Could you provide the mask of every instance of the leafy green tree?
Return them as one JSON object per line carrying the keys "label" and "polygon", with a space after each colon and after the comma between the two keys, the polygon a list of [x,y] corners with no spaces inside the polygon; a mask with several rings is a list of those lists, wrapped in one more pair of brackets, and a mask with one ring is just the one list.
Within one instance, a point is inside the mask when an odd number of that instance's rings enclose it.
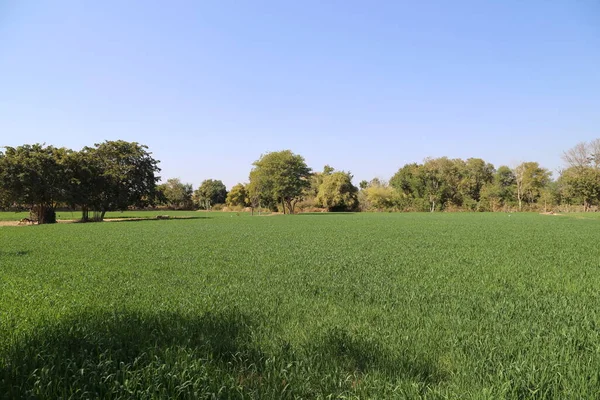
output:
{"label": "leafy green tree", "polygon": [[196,204],[201,208],[209,211],[214,204],[221,204],[225,203],[227,196],[227,191],[225,185],[219,180],[208,179],[203,181],[198,189],[194,193],[193,197]]}
{"label": "leafy green tree", "polygon": [[65,163],[68,179],[65,202],[73,208],[79,207],[82,214],[82,221],[87,223],[90,219],[89,214],[91,210],[101,210],[102,206],[102,196],[105,183],[102,167],[99,158],[96,156],[94,148],[86,147],[79,152],[74,151],[69,153]]}
{"label": "leafy green tree", "polygon": [[539,166],[538,162],[523,162],[515,168],[514,172],[517,191],[517,199],[519,206],[519,210],[522,210],[522,201],[525,200],[532,206],[540,196],[542,190],[550,183],[551,172]]}
{"label": "leafy green tree", "polygon": [[176,209],[191,209],[193,205],[192,197],[193,193],[193,189],[191,184],[183,184],[179,178],[169,178],[166,183],[157,186],[157,191],[162,198],[162,203],[166,204],[169,208]]}
{"label": "leafy green tree", "polygon": [[386,183],[377,178],[373,178],[369,183],[366,189],[364,189],[364,196],[365,204],[361,205],[363,209],[372,209],[380,211],[394,209],[398,196],[395,190]]}
{"label": "leafy green tree", "polygon": [[600,202],[600,168],[595,168],[591,166],[574,166],[563,171],[559,179],[565,197],[570,200],[575,200],[579,202],[583,205],[584,211],[588,211],[592,205]]}
{"label": "leafy green tree", "polygon": [[130,207],[145,207],[153,203],[156,192],[156,183],[160,179],[156,174],[160,169],[157,162],[147,150],[147,146],[134,142],[119,141],[107,141],[95,145],[95,149],[85,149],[93,159],[94,168],[97,168],[101,178],[96,191],[97,195],[93,202],[96,208],[95,219],[102,220],[107,211],[124,210]]}
{"label": "leafy green tree", "polygon": [[480,198],[481,190],[483,186],[492,182],[493,182],[495,170],[493,165],[484,161],[483,159],[477,158],[468,158],[464,164],[464,170],[461,183],[461,187],[463,190],[463,195],[479,202]]}
{"label": "leafy green tree", "polygon": [[315,172],[311,174],[309,181],[310,181],[310,186],[306,187],[304,193],[304,197],[312,198],[316,198],[319,192],[321,186],[325,177],[330,175],[334,172],[334,168],[328,165],[325,165],[322,172]]}
{"label": "leafy green tree", "polygon": [[421,198],[424,196],[425,190],[423,165],[415,163],[407,164],[400,168],[390,180],[389,184],[397,191],[412,199]]}
{"label": "leafy green tree", "polygon": [[60,202],[65,201],[68,177],[65,171],[65,163],[69,150],[39,144],[19,146],[15,148],[6,146],[5,151],[0,159],[0,191],[2,191],[5,202],[22,204],[30,207],[33,217],[37,219],[39,224],[51,223],[56,222],[55,207]]}
{"label": "leafy green tree", "polygon": [[593,204],[597,203],[600,199],[600,138],[588,143],[584,142],[578,144],[574,147],[563,154],[563,159],[569,167],[561,173],[559,180],[562,188],[563,195],[570,200],[576,200],[583,205],[584,211],[588,211]]}
{"label": "leafy green tree", "polygon": [[328,209],[328,211],[353,211],[357,209],[358,205],[358,198],[357,196],[358,190],[351,182],[352,178],[352,174],[342,171],[331,172],[323,177],[323,181],[320,185],[316,200],[318,204]]}
{"label": "leafy green tree", "polygon": [[241,183],[234,185],[227,195],[226,202],[227,206],[235,206],[246,207],[249,203],[247,190],[245,185]]}
{"label": "leafy green tree", "polygon": [[254,167],[250,174],[250,185],[253,191],[259,191],[259,196],[264,200],[273,201],[282,205],[283,212],[294,213],[295,204],[302,198],[310,184],[311,171],[306,164],[304,158],[291,152],[289,149],[284,151],[272,152],[265,154],[258,160],[253,163]]}

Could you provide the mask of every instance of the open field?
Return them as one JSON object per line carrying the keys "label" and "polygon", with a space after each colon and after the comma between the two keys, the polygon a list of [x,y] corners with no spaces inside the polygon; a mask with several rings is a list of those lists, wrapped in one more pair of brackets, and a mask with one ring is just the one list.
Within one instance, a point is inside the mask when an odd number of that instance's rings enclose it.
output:
{"label": "open field", "polygon": [[191,213],[196,219],[56,225],[0,228],[0,395],[9,398],[294,398],[472,398],[597,398],[600,388],[600,223],[597,217],[547,216],[532,214],[329,214],[280,216],[262,218],[226,213]]}

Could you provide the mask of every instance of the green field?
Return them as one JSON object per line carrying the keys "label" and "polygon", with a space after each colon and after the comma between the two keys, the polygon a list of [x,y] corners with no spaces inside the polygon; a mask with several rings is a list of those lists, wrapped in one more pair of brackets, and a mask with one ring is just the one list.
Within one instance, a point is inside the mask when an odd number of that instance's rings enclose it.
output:
{"label": "green field", "polygon": [[[167,215],[174,217],[201,216],[204,212],[188,211],[170,211],[160,210],[158,211],[126,211],[122,212],[118,211],[114,212],[108,212],[106,215],[106,219],[123,218],[153,218],[159,215]],[[0,212],[0,221],[17,221],[23,218],[29,218],[29,212]],[[58,220],[79,220],[81,217],[81,213],[76,211],[58,211],[56,214]]]}
{"label": "green field", "polygon": [[192,213],[193,219],[12,227],[0,227],[0,397],[17,398],[445,398],[457,399],[598,398],[600,387],[600,220],[595,216],[545,216],[534,214],[332,214],[252,217],[242,213]]}

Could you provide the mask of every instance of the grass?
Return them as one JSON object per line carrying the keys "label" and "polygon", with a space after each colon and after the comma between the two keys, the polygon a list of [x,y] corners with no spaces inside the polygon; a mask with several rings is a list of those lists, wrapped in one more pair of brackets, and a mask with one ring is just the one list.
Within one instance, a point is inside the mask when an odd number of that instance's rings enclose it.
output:
{"label": "grass", "polygon": [[262,217],[224,213],[201,214],[210,218],[106,224],[77,224],[0,228],[0,397],[13,398],[450,398],[596,398],[600,390],[600,228],[598,220],[531,214],[329,214]]}
{"label": "grass", "polygon": [[[126,218],[154,218],[158,215],[168,215],[172,217],[179,217],[200,216],[205,213],[193,211],[171,211],[160,210],[156,211],[127,211],[121,212],[119,211],[106,213],[105,219]],[[29,212],[0,212],[0,221],[18,221],[24,218],[29,218]],[[77,220],[81,219],[81,212],[72,211],[57,211],[57,220]]]}

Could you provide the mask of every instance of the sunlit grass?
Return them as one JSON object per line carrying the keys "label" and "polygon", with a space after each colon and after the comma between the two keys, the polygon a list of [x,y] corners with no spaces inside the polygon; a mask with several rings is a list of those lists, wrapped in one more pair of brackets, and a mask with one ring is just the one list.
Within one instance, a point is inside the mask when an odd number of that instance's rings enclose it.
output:
{"label": "sunlit grass", "polygon": [[0,391],[9,397],[60,398],[76,397],[127,398],[217,397],[226,398],[323,398],[327,397],[398,398],[595,398],[600,389],[600,291],[600,226],[594,221],[533,214],[366,214],[254,217],[225,213],[191,213],[199,219],[0,228]]}

